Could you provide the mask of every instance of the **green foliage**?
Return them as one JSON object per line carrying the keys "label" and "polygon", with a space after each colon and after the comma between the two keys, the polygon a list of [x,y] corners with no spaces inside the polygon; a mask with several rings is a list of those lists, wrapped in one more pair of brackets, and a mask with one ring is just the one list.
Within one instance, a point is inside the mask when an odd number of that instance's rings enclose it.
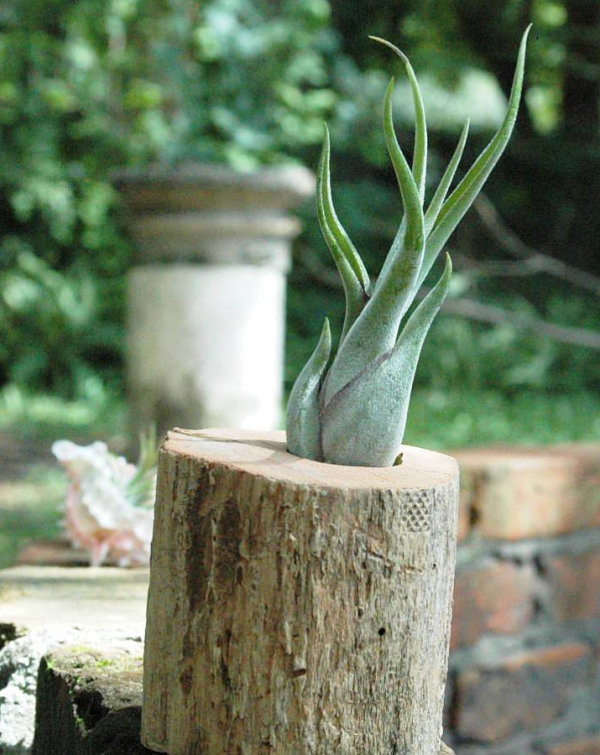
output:
{"label": "green foliage", "polygon": [[89,442],[100,437],[117,437],[119,449],[123,446],[123,440],[126,427],[126,409],[122,395],[106,389],[101,380],[97,377],[95,383],[87,386],[87,392],[74,400],[67,400],[57,395],[46,392],[40,393],[28,391],[13,383],[5,385],[0,391],[0,429],[27,439],[40,439],[49,444],[58,437],[68,437],[76,441]]}
{"label": "green foliage", "polygon": [[111,320],[120,309],[115,307],[115,298],[122,292],[123,278],[95,280],[89,267],[81,263],[73,264],[68,272],[56,271],[44,260],[34,254],[30,246],[10,237],[2,247],[6,255],[0,265],[0,364],[5,382],[46,390],[69,396],[84,395],[94,391],[99,379],[91,365],[104,361],[119,363],[121,347],[122,326]]}
{"label": "green foliage", "polygon": [[165,145],[165,156],[172,160],[192,158],[229,163],[242,169],[288,158],[300,147],[320,140],[322,118],[331,111],[336,97],[328,87],[324,53],[331,44],[325,31],[329,16],[329,3],[325,0],[284,0],[276,4],[263,0],[211,0],[193,13],[189,0],[173,0],[167,36],[154,41],[153,50],[160,65],[157,81],[169,101],[174,132]]}
{"label": "green foliage", "polygon": [[600,437],[600,397],[592,391],[572,391],[568,393],[555,393],[526,389],[507,395],[495,390],[480,390],[454,385],[449,388],[447,384],[443,389],[416,389],[413,394],[405,438],[407,444],[446,451],[469,446],[496,444],[527,445],[555,445],[561,443],[595,441]]}
{"label": "green foliage", "polygon": [[328,87],[324,56],[331,42],[326,31],[329,13],[328,0],[286,0],[276,4],[263,0],[208,0],[200,5],[192,0],[12,0],[0,10],[0,211],[3,221],[0,243],[0,386],[8,381],[29,391],[50,390],[75,399],[87,394],[89,380],[111,380],[122,371],[124,278],[131,250],[120,223],[118,197],[110,182],[114,169],[153,161],[174,162],[190,158],[231,163],[240,169],[287,159],[294,148],[320,139],[322,118],[330,112],[335,97]]}
{"label": "green foliage", "polygon": [[61,505],[64,501],[64,473],[56,467],[48,468],[39,466],[32,469],[23,480],[3,482],[3,494],[0,498],[0,516],[2,523],[0,530],[0,568],[7,568],[16,562],[20,550],[30,539],[45,538],[55,538],[60,535]]}
{"label": "green foliage", "polygon": [[[315,165],[322,118],[327,116],[336,150],[336,197],[342,223],[360,250],[368,271],[378,271],[397,230],[398,203],[384,143],[376,126],[388,78],[380,72],[389,51],[366,40],[364,18],[351,3],[330,4],[323,0],[205,0],[8,0],[0,10],[0,218],[0,411],[46,428],[63,413],[77,417],[77,426],[101,421],[105,404],[123,381],[124,277],[130,255],[109,176],[115,167],[191,156],[228,162],[242,168],[292,157]],[[522,127],[496,174],[490,196],[510,225],[530,244],[582,267],[597,268],[598,208],[598,135],[579,139],[573,123],[596,125],[587,112],[599,112],[592,90],[598,72],[584,58],[586,38],[595,39],[593,25],[576,22],[563,0],[485,3],[474,0],[385,0],[369,5],[369,30],[382,37],[400,39],[418,69],[430,126],[427,196],[442,178],[468,107],[472,131],[463,159],[471,162],[497,124],[496,113],[512,76],[514,39],[525,23],[534,19],[536,36],[530,50]],[[528,335],[509,325],[491,327],[449,317],[434,325],[430,338],[441,359],[426,345],[420,365],[419,386],[470,384],[473,391],[489,385],[509,396],[530,386],[552,390],[599,388],[596,353]],[[305,213],[305,229],[290,278],[286,378],[288,389],[311,352],[328,313],[334,335],[343,328],[344,304],[327,286],[316,284],[304,265],[305,250],[319,250],[317,221]],[[505,278],[468,292],[520,311],[532,306],[549,321],[598,329],[600,314],[593,300],[550,285],[546,275],[515,282]],[[400,145],[406,152],[413,146],[406,128],[413,118],[409,81],[399,81],[393,100]],[[475,260],[498,253],[471,219],[452,246]],[[20,255],[34,255],[76,304],[73,308],[56,303],[38,274],[24,268]],[[475,70],[483,87],[486,119],[462,91]],[[564,96],[580,81],[580,101]],[[14,299],[16,289],[29,292],[19,305]],[[443,88],[442,109],[431,106]],[[436,118],[436,110],[453,118]]]}
{"label": "green foliage", "polygon": [[[600,392],[600,362],[597,351],[555,341],[521,329],[509,322],[492,326],[447,314],[434,324],[420,363],[420,384],[437,391],[459,386],[477,393],[481,391],[495,391],[509,398],[516,396],[520,391],[548,391],[552,394],[591,390]],[[551,322],[574,322],[593,331],[599,319],[598,308],[591,306],[587,297],[567,297],[555,288],[549,296],[545,309],[546,319]],[[500,297],[496,292],[493,300],[500,302],[514,315],[531,316],[535,310],[524,298],[513,295]],[[439,363],[444,364],[444,370],[440,372]]]}
{"label": "green foliage", "polygon": [[424,339],[448,291],[451,273],[449,256],[443,275],[425,299],[416,307],[401,330],[402,321],[440,251],[476,197],[506,147],[516,119],[521,94],[528,27],[521,42],[507,110],[500,128],[452,193],[446,197],[465,145],[466,129],[426,212],[424,208],[427,154],[427,132],[422,97],[412,66],[402,52],[385,40],[373,38],[393,49],[403,61],[412,88],[416,125],[412,171],[398,143],[392,119],[393,78],[386,93],[384,105],[384,135],[402,198],[404,217],[375,286],[371,284],[364,265],[337,216],[331,199],[329,160],[329,137],[326,131],[317,184],[317,212],[322,232],[342,278],[346,299],[346,313],[338,350],[332,357],[329,324],[327,319],[314,353],[298,377],[289,397],[286,426],[289,451],[302,456],[331,463],[370,466],[389,466],[396,460],[402,443],[413,380]]}
{"label": "green foliage", "polygon": [[156,482],[156,470],[158,454],[157,426],[153,425],[146,433],[141,433],[139,439],[140,451],[135,474],[127,484],[126,499],[132,506],[145,505],[154,500],[154,490]]}

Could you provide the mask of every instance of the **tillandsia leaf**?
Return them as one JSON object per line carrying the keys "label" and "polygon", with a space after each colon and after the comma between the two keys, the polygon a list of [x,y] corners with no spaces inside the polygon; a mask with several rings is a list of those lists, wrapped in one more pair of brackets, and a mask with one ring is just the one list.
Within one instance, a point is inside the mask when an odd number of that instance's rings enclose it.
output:
{"label": "tillandsia leaf", "polygon": [[[379,37],[370,37],[373,39],[391,48],[404,62],[410,80],[415,108],[415,145],[412,171],[422,205],[425,194],[425,187],[427,163],[427,125],[425,119],[425,109],[423,105],[423,101],[415,73],[405,54],[394,45]],[[385,279],[397,255],[401,251],[406,231],[406,215],[401,223],[389,253],[384,263],[375,286],[375,292]],[[389,119],[391,124],[392,104],[391,98],[392,92],[388,87],[389,101],[386,95],[386,111],[389,111]]]}
{"label": "tillandsia leaf", "polygon": [[370,281],[368,273],[354,245],[337,217],[331,195],[330,172],[330,141],[328,127],[324,125],[324,141],[322,155],[322,162],[324,169],[322,176],[322,196],[325,218],[332,233],[340,249],[348,261],[361,285],[367,294],[369,293]]}
{"label": "tillandsia leaf", "polygon": [[[424,200],[426,181],[427,147],[428,142],[425,111],[419,85],[414,70],[407,57],[400,49],[386,40],[370,35],[370,39],[381,43],[388,47],[400,57],[405,66],[411,87],[415,112],[415,137],[412,170],[422,204]],[[384,280],[387,273],[393,262],[396,252],[402,248],[403,239],[407,223],[403,219],[395,239],[390,253],[385,261],[379,276],[379,280]]]}
{"label": "tillandsia leaf", "polygon": [[527,39],[531,28],[530,24],[524,33],[521,41],[506,114],[500,127],[491,141],[472,166],[454,191],[442,206],[428,240],[422,269],[418,281],[419,285],[424,280],[445,243],[471,205],[500,158],[510,138],[517,116],[522,90]]}
{"label": "tillandsia leaf", "polygon": [[324,459],[328,463],[372,467],[393,465],[399,454],[404,432],[412,385],[422,346],[428,331],[447,293],[451,276],[451,261],[447,255],[446,267],[440,280],[409,318],[393,349],[376,359],[335,395],[322,413],[322,447]]}
{"label": "tillandsia leaf", "polygon": [[422,203],[425,195],[427,152],[427,132],[425,111],[419,85],[413,68],[407,56],[396,46],[384,39],[370,35],[369,38],[390,48],[403,62],[410,82],[415,110],[415,142],[414,146],[412,170]]}
{"label": "tillandsia leaf", "polygon": [[386,144],[397,178],[403,202],[405,221],[404,233],[397,235],[389,254],[392,258],[392,262],[380,277],[372,296],[340,345],[326,381],[324,405],[358,373],[380,355],[391,349],[396,340],[401,320],[414,298],[415,283],[422,263],[424,248],[424,217],[417,185],[397,140],[393,124],[392,109],[392,97],[394,80],[392,79],[386,93],[384,108],[384,131]]}
{"label": "tillandsia leaf", "polygon": [[450,186],[453,180],[458,166],[462,157],[466,143],[469,129],[470,122],[468,119],[463,128],[458,144],[437,188],[432,198],[425,214],[425,235],[428,236],[434,225],[445,199]]}
{"label": "tillandsia leaf", "polygon": [[317,175],[317,211],[321,230],[341,277],[344,289],[346,309],[342,337],[342,339],[363,308],[370,290],[369,276],[354,246],[342,226],[335,212],[331,194],[330,177],[330,147],[328,130],[326,126],[323,147]]}
{"label": "tillandsia leaf", "polygon": [[316,460],[322,460],[322,454],[320,442],[319,390],[323,380],[331,352],[331,333],[328,319],[326,318],[317,346],[296,380],[291,392],[288,403],[286,422],[287,445],[289,452],[305,458]]}

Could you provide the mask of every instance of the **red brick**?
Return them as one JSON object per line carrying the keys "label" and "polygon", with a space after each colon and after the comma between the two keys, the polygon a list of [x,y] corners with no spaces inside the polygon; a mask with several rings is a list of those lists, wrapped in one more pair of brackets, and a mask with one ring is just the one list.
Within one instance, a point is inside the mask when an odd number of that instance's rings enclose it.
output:
{"label": "red brick", "polygon": [[544,669],[552,671],[559,669],[568,669],[572,666],[576,667],[579,660],[591,658],[591,652],[588,646],[575,642],[523,651],[504,660],[501,668],[511,672],[515,672],[525,669]]}
{"label": "red brick", "polygon": [[544,562],[548,581],[550,585],[553,616],[556,621],[563,622],[600,618],[600,550],[589,550],[582,553],[550,557]]}
{"label": "red brick", "polygon": [[511,540],[560,534],[591,526],[600,526],[600,445],[572,445],[543,448],[521,447],[466,449],[453,452],[461,471],[461,504],[474,530],[484,537]]}
{"label": "red brick", "polygon": [[590,737],[592,738],[579,739],[575,741],[565,742],[552,746],[545,749],[545,755],[600,755],[600,737]]}
{"label": "red brick", "polygon": [[534,597],[537,585],[537,579],[533,568],[529,566],[518,566],[513,563],[489,560],[475,567],[461,568],[456,572],[451,641],[451,649],[474,644],[481,636],[488,633],[506,635],[518,633],[527,628],[534,614]]}
{"label": "red brick", "polygon": [[591,653],[588,647],[579,643],[569,643],[561,645],[543,648],[521,653],[484,668],[472,668],[458,674],[453,720],[458,735],[480,742],[497,743],[523,731],[536,730],[560,718],[565,710],[570,689],[587,681],[589,673]]}
{"label": "red brick", "polygon": [[67,539],[39,539],[28,543],[19,551],[18,564],[23,565],[48,566],[58,566],[89,565],[90,555],[85,550],[74,548]]}

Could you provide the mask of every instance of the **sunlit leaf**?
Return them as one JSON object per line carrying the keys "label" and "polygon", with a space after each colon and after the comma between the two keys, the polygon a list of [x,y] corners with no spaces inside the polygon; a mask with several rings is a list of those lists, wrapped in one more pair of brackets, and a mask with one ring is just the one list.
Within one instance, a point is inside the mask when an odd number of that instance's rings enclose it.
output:
{"label": "sunlit leaf", "polygon": [[330,143],[328,130],[325,125],[325,133],[322,157],[323,172],[321,178],[321,191],[324,214],[328,225],[339,247],[355,274],[365,293],[369,294],[370,284],[368,273],[355,247],[338,218],[332,200],[330,180]]}
{"label": "sunlit leaf", "polygon": [[458,144],[429,205],[425,214],[425,235],[428,236],[435,223],[441,208],[446,198],[447,193],[455,175],[458,166],[463,154],[468,134],[469,126],[469,120],[467,120],[463,128]]}
{"label": "sunlit leaf", "polygon": [[290,395],[288,403],[286,422],[287,445],[289,452],[305,458],[321,460],[319,406],[319,390],[325,373],[331,350],[331,333],[328,319],[326,319],[316,348],[296,380]]}
{"label": "sunlit leaf", "polygon": [[[340,223],[334,209],[331,195],[329,157],[330,153],[328,132],[326,128],[322,153],[317,176],[317,209],[320,226],[324,237],[341,277],[344,289],[346,306],[344,324],[342,334],[342,339],[363,308],[367,298],[367,293],[369,286],[368,276],[360,258]],[[356,269],[362,274],[362,280],[357,276]],[[344,247],[339,243],[339,239],[344,240]]]}
{"label": "sunlit leaf", "polygon": [[423,281],[447,240],[471,205],[500,158],[510,138],[517,116],[522,89],[527,39],[531,26],[529,26],[522,37],[506,115],[500,127],[491,141],[471,167],[456,189],[445,202],[440,211],[427,243],[424,263],[419,279],[419,284]]}
{"label": "sunlit leaf", "polygon": [[448,256],[445,269],[438,283],[412,314],[393,349],[372,362],[335,396],[324,409],[322,416],[322,446],[325,461],[330,463],[373,467],[393,465],[400,451],[406,420],[412,386],[422,346],[428,331],[447,293],[451,275],[451,262]]}
{"label": "sunlit leaf", "polygon": [[427,134],[425,110],[418,82],[412,66],[408,58],[399,48],[388,41],[375,36],[368,37],[385,45],[394,51],[400,58],[404,64],[409,80],[412,92],[415,111],[415,143],[414,148],[412,170],[422,203],[424,199],[426,178],[427,148]]}

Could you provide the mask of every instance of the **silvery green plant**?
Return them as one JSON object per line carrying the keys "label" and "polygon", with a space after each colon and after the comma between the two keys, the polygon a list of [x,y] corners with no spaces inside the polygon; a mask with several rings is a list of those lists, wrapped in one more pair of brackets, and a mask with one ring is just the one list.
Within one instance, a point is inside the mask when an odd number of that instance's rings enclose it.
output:
{"label": "silvery green plant", "polygon": [[372,284],[360,256],[338,219],[332,200],[330,177],[330,144],[327,128],[317,178],[317,209],[321,230],[341,276],[345,293],[345,317],[337,353],[333,356],[330,328],[327,318],[316,348],[296,380],[288,402],[286,427],[288,451],[302,457],[337,464],[377,467],[393,465],[399,457],[414,376],[424,339],[447,293],[451,276],[451,259],[446,255],[445,269],[436,285],[403,322],[427,274],[450,236],[478,194],[507,145],[516,120],[522,87],[528,27],[521,41],[507,111],[498,131],[449,196],[448,192],[464,150],[468,131],[467,120],[455,151],[425,211],[424,206],[427,153],[427,137],[425,113],[417,79],[408,58],[391,43],[376,37],[370,37],[392,49],[403,61],[411,88],[415,111],[415,139],[411,169],[397,141],[392,118],[393,77],[385,94],[383,123],[385,140],[401,193],[404,216],[376,283]]}

